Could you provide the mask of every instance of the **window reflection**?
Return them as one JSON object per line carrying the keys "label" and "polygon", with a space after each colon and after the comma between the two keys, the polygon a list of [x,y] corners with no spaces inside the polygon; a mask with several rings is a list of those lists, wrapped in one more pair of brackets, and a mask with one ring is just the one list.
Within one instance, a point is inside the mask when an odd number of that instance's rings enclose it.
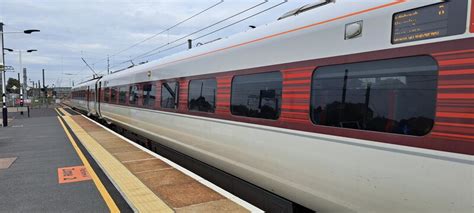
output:
{"label": "window reflection", "polygon": [[153,107],[155,104],[156,96],[156,86],[152,83],[145,83],[143,87],[143,106],[148,107]]}
{"label": "window reflection", "polygon": [[205,80],[194,80],[190,81],[189,86],[189,100],[188,104],[189,110],[199,111],[206,112],[214,112],[215,108],[217,83],[215,79],[207,79]]}
{"label": "window reflection", "polygon": [[161,107],[164,108],[174,109],[177,108],[178,100],[178,83],[176,82],[164,82],[166,83],[162,83],[161,94]]}
{"label": "window reflection", "polygon": [[138,98],[139,98],[138,93],[139,95],[139,89],[137,85],[134,85],[129,87],[129,104],[133,105],[137,104]]}
{"label": "window reflection", "polygon": [[119,90],[119,104],[126,104],[126,103],[127,87],[120,87]]}
{"label": "window reflection", "polygon": [[436,62],[431,57],[425,56],[407,58],[322,67],[316,70],[313,78],[312,99],[312,116],[313,122],[320,125],[384,132],[418,136],[425,135],[430,131],[434,123],[438,69]]}
{"label": "window reflection", "polygon": [[232,86],[231,109],[232,114],[242,116],[259,118],[272,119],[276,120],[279,117],[281,105],[282,83],[282,78],[280,72],[271,72],[267,73],[237,76],[233,78]]}
{"label": "window reflection", "polygon": [[104,102],[107,103],[110,101],[110,88],[105,88],[104,91]]}
{"label": "window reflection", "polygon": [[117,99],[117,89],[115,88],[111,88],[111,103],[116,103]]}

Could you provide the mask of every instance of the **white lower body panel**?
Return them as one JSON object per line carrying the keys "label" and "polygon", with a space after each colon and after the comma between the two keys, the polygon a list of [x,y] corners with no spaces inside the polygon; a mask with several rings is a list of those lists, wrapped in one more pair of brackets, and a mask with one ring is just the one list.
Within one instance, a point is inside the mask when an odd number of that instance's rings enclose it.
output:
{"label": "white lower body panel", "polygon": [[473,156],[456,154],[360,140],[236,122],[143,109],[101,104],[101,111],[103,117],[172,148],[300,204],[321,212],[474,212],[474,175]]}

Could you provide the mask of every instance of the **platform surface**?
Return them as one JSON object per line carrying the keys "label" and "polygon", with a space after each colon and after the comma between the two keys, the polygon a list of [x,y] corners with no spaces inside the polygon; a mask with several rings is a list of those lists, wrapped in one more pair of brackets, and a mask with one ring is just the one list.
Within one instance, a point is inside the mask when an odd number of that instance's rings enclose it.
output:
{"label": "platform surface", "polygon": [[130,141],[109,130],[108,130],[82,115],[78,115],[69,109],[58,108],[58,113],[61,114],[62,121],[71,129],[80,141],[87,149],[113,181],[115,185],[134,209],[141,212],[231,212],[242,213],[250,211],[230,199],[231,195],[220,193],[214,188],[208,186],[205,180],[194,175],[189,175],[189,171],[181,170],[177,169],[153,153],[144,149]]}
{"label": "platform surface", "polygon": [[0,128],[0,159],[17,158],[7,169],[0,169],[0,212],[90,212],[91,210],[99,212],[107,212],[108,208],[104,202],[92,181],[84,181],[65,184],[60,184],[58,177],[58,168],[77,166],[81,167],[82,163],[67,138],[57,119],[57,113],[52,109],[32,110],[32,117],[27,119],[18,116],[9,123],[9,127]]}
{"label": "platform surface", "polygon": [[254,211],[254,207],[168,160],[107,129],[90,119],[67,108],[31,110],[31,118],[17,114],[10,114],[12,119],[8,127],[0,128],[0,212],[171,212],[230,212],[241,213]]}

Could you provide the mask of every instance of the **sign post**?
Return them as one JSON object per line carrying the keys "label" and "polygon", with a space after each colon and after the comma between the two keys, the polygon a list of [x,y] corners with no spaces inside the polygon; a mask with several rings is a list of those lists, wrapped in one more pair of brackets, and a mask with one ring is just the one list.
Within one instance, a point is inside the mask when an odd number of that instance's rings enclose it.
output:
{"label": "sign post", "polygon": [[4,127],[8,126],[8,119],[6,101],[6,86],[5,75],[6,69],[5,71],[4,54],[4,41],[3,34],[4,36],[3,29],[3,24],[4,23],[0,22],[0,54],[1,52],[0,59],[0,71],[2,74],[2,113],[3,125]]}

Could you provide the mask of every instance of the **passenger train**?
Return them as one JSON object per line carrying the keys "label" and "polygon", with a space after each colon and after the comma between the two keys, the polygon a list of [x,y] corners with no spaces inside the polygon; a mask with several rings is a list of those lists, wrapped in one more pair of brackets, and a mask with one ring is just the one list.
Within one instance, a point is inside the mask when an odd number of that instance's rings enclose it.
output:
{"label": "passenger train", "polygon": [[79,84],[73,88],[71,105],[96,117],[155,141],[317,212],[474,212],[474,0],[379,0],[375,1],[337,0],[312,5],[292,11],[275,22],[154,61]]}

